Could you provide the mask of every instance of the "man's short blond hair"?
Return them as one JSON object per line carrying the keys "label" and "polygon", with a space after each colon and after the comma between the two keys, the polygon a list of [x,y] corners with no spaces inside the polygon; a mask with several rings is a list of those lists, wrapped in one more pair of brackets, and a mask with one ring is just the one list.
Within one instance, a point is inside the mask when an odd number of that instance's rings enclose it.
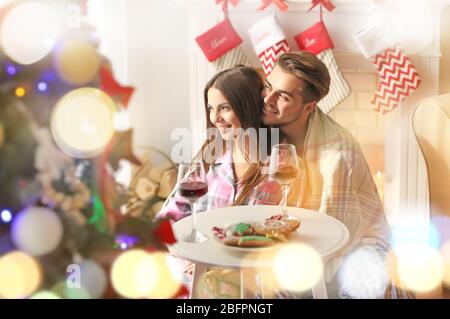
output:
{"label": "man's short blond hair", "polygon": [[325,64],[313,54],[306,51],[301,51],[299,52],[291,52],[282,54],[279,58],[276,63],[284,71],[296,76],[304,82],[304,86],[301,94],[305,103],[314,101],[318,102],[319,101],[328,94],[330,83],[330,77],[329,72]]}

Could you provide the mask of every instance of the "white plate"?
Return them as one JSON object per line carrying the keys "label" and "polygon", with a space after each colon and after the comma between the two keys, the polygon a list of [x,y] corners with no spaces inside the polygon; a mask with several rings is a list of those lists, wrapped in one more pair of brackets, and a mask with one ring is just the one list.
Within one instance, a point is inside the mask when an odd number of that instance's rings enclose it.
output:
{"label": "white plate", "polygon": [[[180,240],[176,243],[168,246],[169,252],[175,256],[195,262],[222,267],[240,268],[255,267],[273,267],[273,258],[244,258],[251,252],[244,247],[245,251],[238,251],[231,249],[222,249],[225,245],[215,240],[211,231],[214,226],[221,226],[231,222],[250,220],[255,221],[264,219],[280,212],[280,206],[260,205],[262,206],[236,206],[213,209],[203,212],[199,212],[197,216],[197,229],[211,238],[203,243],[191,243]],[[301,225],[297,232],[291,235],[289,242],[301,242],[315,249],[324,260],[328,260],[338,254],[345,246],[349,239],[349,232],[345,225],[336,219],[326,214],[300,208],[288,207],[288,213],[295,216],[301,220]],[[176,238],[180,238],[191,230],[193,217],[189,216],[180,220],[172,225]]]}

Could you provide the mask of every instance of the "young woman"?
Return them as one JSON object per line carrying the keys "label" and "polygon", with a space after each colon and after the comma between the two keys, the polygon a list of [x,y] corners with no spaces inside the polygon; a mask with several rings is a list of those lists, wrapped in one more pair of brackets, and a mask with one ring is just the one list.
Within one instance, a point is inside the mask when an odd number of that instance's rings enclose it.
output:
{"label": "young woman", "polygon": [[[214,76],[207,84],[204,90],[204,98],[207,123],[208,137],[195,159],[203,160],[207,173],[208,193],[197,202],[197,213],[208,209],[248,204],[277,205],[281,198],[281,190],[278,184],[274,182],[262,182],[264,178],[261,168],[261,161],[265,159],[259,155],[261,149],[270,150],[270,134],[260,134],[260,128],[265,128],[261,122],[261,114],[263,107],[263,101],[262,97],[264,86],[262,79],[258,72],[248,67],[239,66],[223,71]],[[203,298],[217,298],[230,297],[239,298],[239,272],[225,269],[215,269],[208,272],[205,277],[206,289],[202,289]],[[175,190],[156,217],[164,217],[176,221],[190,214],[190,208],[187,201],[177,195]],[[188,263],[186,269],[189,274],[192,270],[192,264]]]}

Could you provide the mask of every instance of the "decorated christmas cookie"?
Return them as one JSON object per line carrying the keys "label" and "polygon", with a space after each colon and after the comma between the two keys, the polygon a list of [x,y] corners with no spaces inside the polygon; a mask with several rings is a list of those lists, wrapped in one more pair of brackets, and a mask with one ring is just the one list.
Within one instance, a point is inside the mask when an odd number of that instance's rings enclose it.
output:
{"label": "decorated christmas cookie", "polygon": [[213,227],[212,231],[216,237],[222,241],[226,246],[247,247],[264,247],[273,245],[280,242],[287,242],[290,234],[295,231],[300,225],[300,221],[297,219],[285,219],[280,215],[275,215],[260,222],[255,222],[249,221],[230,224],[224,228],[218,227]]}

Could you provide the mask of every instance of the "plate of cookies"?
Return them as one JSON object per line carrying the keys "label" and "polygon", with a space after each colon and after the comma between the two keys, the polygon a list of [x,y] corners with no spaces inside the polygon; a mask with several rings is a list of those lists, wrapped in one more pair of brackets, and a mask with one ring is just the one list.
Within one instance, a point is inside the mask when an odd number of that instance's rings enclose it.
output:
{"label": "plate of cookies", "polygon": [[250,252],[275,248],[276,245],[288,242],[291,234],[296,231],[300,226],[300,220],[293,218],[284,218],[279,215],[275,215],[262,221],[245,221],[228,223],[222,226],[215,226],[211,229],[213,241],[225,247],[233,250]]}

